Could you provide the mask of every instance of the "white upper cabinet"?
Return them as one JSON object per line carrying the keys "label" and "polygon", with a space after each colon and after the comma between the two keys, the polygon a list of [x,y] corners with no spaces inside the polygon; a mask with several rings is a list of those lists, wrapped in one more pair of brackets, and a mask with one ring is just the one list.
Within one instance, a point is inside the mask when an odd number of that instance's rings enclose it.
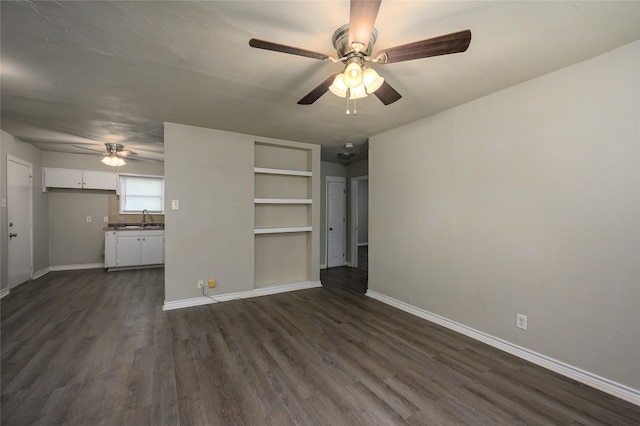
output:
{"label": "white upper cabinet", "polygon": [[117,174],[112,172],[57,168],[43,168],[43,192],[46,192],[46,188],[63,188],[84,189],[107,190],[115,190],[117,182]]}
{"label": "white upper cabinet", "polygon": [[43,186],[46,187],[69,188],[76,188],[81,189],[82,187],[83,171],[81,170],[56,168],[43,168]]}
{"label": "white upper cabinet", "polygon": [[97,171],[89,171],[85,170],[83,173],[83,189],[116,190],[117,175],[113,172]]}

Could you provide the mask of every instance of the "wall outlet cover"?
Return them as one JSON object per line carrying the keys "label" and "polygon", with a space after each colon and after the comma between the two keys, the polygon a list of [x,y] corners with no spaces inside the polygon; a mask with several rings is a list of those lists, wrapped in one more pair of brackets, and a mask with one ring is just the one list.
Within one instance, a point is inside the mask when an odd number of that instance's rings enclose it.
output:
{"label": "wall outlet cover", "polygon": [[527,316],[522,314],[517,313],[516,318],[516,324],[517,328],[524,329],[522,330],[527,330]]}

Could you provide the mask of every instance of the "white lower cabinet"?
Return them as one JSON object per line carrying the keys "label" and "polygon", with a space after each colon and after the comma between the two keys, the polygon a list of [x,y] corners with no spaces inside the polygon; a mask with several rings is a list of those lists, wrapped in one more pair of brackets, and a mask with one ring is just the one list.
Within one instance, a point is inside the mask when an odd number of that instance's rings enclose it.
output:
{"label": "white lower cabinet", "polygon": [[141,259],[141,264],[143,265],[164,263],[164,238],[163,231],[160,235],[155,231],[142,231],[141,249],[140,253]]}
{"label": "white lower cabinet", "polygon": [[118,233],[116,240],[116,266],[121,267],[141,265],[141,243],[140,232],[135,232],[123,231]]}
{"label": "white lower cabinet", "polygon": [[105,268],[111,268],[130,267],[139,266],[164,264],[164,231],[160,230],[143,231],[137,230],[124,230],[122,231],[106,231],[105,236]]}

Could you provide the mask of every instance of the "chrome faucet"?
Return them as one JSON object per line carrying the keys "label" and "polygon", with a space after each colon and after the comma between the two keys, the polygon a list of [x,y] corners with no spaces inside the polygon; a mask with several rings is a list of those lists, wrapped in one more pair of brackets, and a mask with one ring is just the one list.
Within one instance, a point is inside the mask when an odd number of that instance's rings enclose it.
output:
{"label": "chrome faucet", "polygon": [[144,209],[142,212],[142,220],[141,227],[143,227],[144,228],[146,224],[146,219],[145,221],[146,215],[149,215],[149,213],[147,209]]}

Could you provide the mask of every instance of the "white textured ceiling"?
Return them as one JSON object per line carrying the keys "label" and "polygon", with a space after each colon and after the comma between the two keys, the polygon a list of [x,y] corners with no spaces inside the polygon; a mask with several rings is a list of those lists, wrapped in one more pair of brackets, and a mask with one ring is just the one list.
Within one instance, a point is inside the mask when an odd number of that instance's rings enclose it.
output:
{"label": "white textured ceiling", "polygon": [[335,30],[349,20],[349,1],[248,1],[166,2],[144,1],[105,2],[1,1],[1,129],[43,149],[80,153],[70,143],[87,143],[120,142],[148,157],[162,159],[163,122],[167,121],[257,135],[322,144],[324,160],[335,160],[335,155],[347,141],[363,150],[368,137],[597,55],[640,38],[640,2],[592,1],[533,2],[451,1],[382,1],[376,25],[379,35],[373,51],[466,29],[472,30],[471,46],[463,53],[374,67],[404,98],[386,107],[374,95],[358,102],[358,116],[345,116],[345,101],[328,92],[312,106],[300,106],[295,103],[329,75],[342,69],[340,65],[296,56],[250,48],[247,41],[253,37],[335,55],[330,38]]}

